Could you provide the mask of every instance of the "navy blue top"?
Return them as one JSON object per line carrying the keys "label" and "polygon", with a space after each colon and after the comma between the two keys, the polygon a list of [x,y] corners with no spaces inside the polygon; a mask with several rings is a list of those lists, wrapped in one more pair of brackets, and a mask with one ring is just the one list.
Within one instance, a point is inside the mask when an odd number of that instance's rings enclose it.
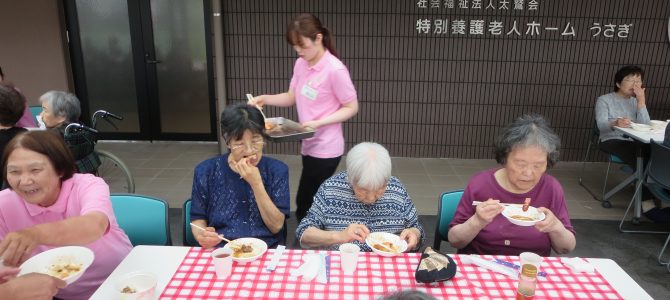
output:
{"label": "navy blue top", "polygon": [[[270,248],[276,246],[280,239],[279,234],[272,234],[263,221],[252,189],[249,184],[230,168],[228,164],[228,153],[203,161],[195,168],[192,191],[191,220],[206,219],[209,227],[214,227],[218,233],[231,240],[244,237],[254,237],[264,240]],[[257,166],[266,190],[272,201],[283,214],[288,218],[290,210],[289,178],[287,165],[278,160],[263,156]]]}

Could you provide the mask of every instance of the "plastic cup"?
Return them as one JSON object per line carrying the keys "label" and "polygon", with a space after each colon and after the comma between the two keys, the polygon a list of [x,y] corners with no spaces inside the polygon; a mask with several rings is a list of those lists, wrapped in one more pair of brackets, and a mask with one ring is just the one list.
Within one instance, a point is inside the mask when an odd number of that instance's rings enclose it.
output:
{"label": "plastic cup", "polygon": [[230,249],[219,248],[211,253],[212,261],[213,261],[216,274],[218,279],[224,279],[228,277],[232,272],[232,266],[233,262],[232,257],[232,250]]}
{"label": "plastic cup", "polygon": [[535,266],[538,273],[540,270],[540,266],[543,260],[541,256],[531,252],[524,252],[519,255],[521,268],[522,266],[526,264],[531,264]]}
{"label": "plastic cup", "polygon": [[358,257],[360,250],[359,246],[351,243],[347,243],[340,245],[339,249],[340,255],[340,261],[342,270],[345,275],[352,275],[355,271],[357,267]]}

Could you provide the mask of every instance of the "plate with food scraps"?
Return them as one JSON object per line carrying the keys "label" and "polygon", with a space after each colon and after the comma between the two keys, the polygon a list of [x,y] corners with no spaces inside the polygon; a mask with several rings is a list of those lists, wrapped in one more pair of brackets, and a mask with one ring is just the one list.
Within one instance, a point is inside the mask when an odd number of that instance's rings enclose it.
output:
{"label": "plate with food scraps", "polygon": [[632,121],[630,125],[633,130],[634,130],[642,132],[648,132],[652,130],[652,128],[650,125],[637,123],[632,123]]}
{"label": "plate with food scraps", "polygon": [[232,242],[226,244],[223,248],[232,250],[232,260],[239,263],[245,263],[252,262],[256,260],[260,257],[267,251],[268,247],[266,243],[262,240],[255,238],[241,238],[230,241]]}
{"label": "plate with food scraps", "polygon": [[281,117],[265,118],[265,132],[271,141],[275,142],[296,141],[313,137],[315,133],[314,129],[305,128],[297,122]]}
{"label": "plate with food scraps", "polygon": [[65,246],[51,249],[38,254],[25,261],[20,267],[20,271],[19,276],[31,273],[43,273],[63,280],[68,284],[75,282],[93,262],[95,257],[94,253],[89,248],[78,246]]}
{"label": "plate with food scraps", "polygon": [[381,256],[388,257],[398,256],[402,253],[407,250],[408,246],[406,241],[401,239],[399,236],[391,233],[381,232],[375,232],[368,235],[366,239],[366,244],[371,248],[373,252]]}
{"label": "plate with food scraps", "polygon": [[509,205],[504,208],[502,214],[512,223],[521,226],[534,226],[536,223],[544,220],[546,216],[543,212],[541,212],[536,208],[532,206],[528,206],[527,211],[523,211],[523,206],[513,205]]}

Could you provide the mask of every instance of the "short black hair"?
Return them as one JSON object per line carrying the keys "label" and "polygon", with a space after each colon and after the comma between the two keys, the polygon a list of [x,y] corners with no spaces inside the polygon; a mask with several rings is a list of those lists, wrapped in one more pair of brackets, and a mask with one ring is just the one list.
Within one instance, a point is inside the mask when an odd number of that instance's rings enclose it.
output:
{"label": "short black hair", "polygon": [[0,65],[0,78],[4,78],[4,74],[2,70],[2,68]]}
{"label": "short black hair", "polygon": [[265,138],[267,137],[264,131],[265,127],[263,116],[258,108],[247,104],[237,104],[226,107],[221,114],[221,134],[227,144],[231,139],[241,139],[247,129],[248,130],[255,134],[260,134]]}
{"label": "short black hair", "polygon": [[623,67],[616,72],[615,77],[615,91],[619,91],[619,87],[618,85],[622,82],[624,78],[630,75],[639,75],[643,81],[644,79],[644,72],[642,68],[638,66],[630,65]]}
{"label": "short black hair", "polygon": [[547,152],[547,169],[552,168],[558,161],[560,145],[560,138],[551,128],[548,123],[541,115],[533,114],[527,114],[516,119],[506,127],[502,131],[497,138],[495,144],[495,157],[497,162],[504,166],[510,153],[518,146],[536,146]]}
{"label": "short black hair", "polygon": [[13,86],[5,84],[0,84],[0,125],[7,126],[13,126],[19,121],[23,114],[25,107],[25,99]]}

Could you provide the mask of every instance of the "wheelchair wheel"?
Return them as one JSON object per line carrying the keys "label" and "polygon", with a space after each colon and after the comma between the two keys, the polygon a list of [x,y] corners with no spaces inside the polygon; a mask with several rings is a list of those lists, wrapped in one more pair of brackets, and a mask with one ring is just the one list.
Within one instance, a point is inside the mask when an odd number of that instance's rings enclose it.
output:
{"label": "wheelchair wheel", "polygon": [[95,150],[100,159],[101,163],[97,171],[97,175],[105,180],[105,182],[109,185],[110,193],[135,193],[135,185],[133,177],[128,167],[115,155],[105,150]]}

